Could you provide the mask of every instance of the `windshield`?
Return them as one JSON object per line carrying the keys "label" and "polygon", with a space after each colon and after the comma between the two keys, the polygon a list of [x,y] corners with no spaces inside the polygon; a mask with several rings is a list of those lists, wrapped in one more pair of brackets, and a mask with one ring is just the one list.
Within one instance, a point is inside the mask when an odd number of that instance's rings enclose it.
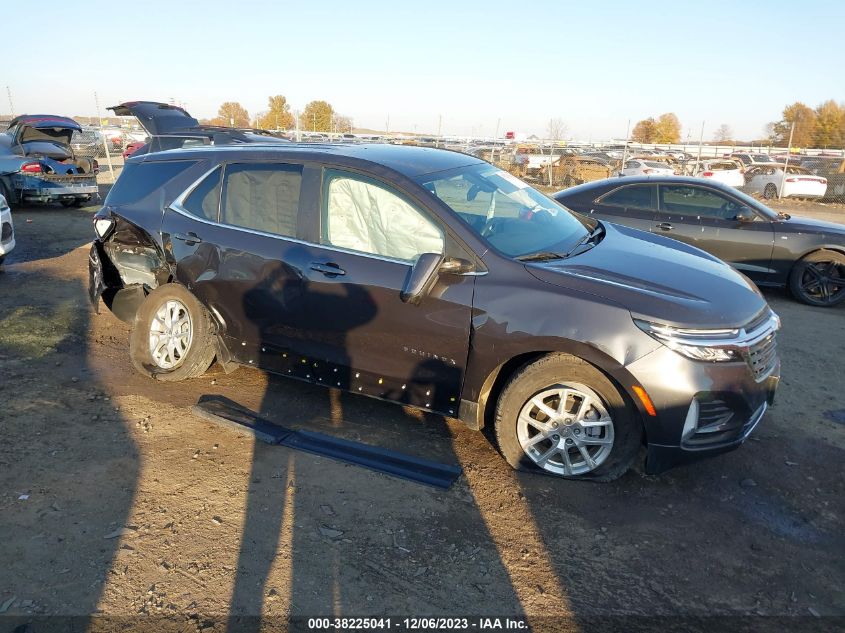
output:
{"label": "windshield", "polygon": [[480,164],[420,176],[418,182],[445,203],[474,231],[498,250],[511,257],[519,257],[533,253],[550,251],[563,256],[589,234],[584,224],[567,209],[534,189],[509,173],[488,164]]}

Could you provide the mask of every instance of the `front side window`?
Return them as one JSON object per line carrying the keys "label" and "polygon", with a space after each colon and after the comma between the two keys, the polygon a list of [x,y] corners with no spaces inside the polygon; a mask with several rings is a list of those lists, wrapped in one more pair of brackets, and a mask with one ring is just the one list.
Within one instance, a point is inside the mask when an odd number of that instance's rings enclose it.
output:
{"label": "front side window", "polygon": [[654,187],[650,185],[633,185],[620,188],[604,196],[601,200],[602,204],[617,206],[621,207],[643,209],[649,209],[653,208],[653,191]]}
{"label": "front side window", "polygon": [[324,182],[323,242],[336,247],[413,263],[422,253],[444,253],[444,237],[442,231],[432,220],[401,196],[378,181],[354,174],[337,170],[326,170]]}
{"label": "front side window", "polygon": [[220,222],[226,224],[286,237],[295,237],[297,233],[297,223],[302,175],[302,166],[287,164],[231,164],[226,166],[220,211]]}
{"label": "front side window", "polygon": [[674,214],[721,219],[734,219],[742,205],[709,189],[682,185],[660,185],[660,207],[662,212]]}
{"label": "front side window", "polygon": [[584,225],[566,208],[542,194],[509,173],[489,164],[478,164],[420,176],[416,181],[437,197],[476,233],[505,255],[518,257],[544,251],[567,253],[588,233]]}

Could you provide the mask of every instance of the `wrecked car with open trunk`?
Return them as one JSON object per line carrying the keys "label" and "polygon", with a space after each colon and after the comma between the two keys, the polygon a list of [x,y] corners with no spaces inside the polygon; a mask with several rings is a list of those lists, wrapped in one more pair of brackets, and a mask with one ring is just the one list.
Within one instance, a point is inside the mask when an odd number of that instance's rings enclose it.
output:
{"label": "wrecked car with open trunk", "polygon": [[0,183],[0,192],[10,205],[23,202],[59,202],[65,206],[81,206],[99,193],[96,180],[99,166],[96,160],[76,155],[71,145],[73,134],[83,128],[71,118],[51,115],[25,115],[14,118],[5,132],[0,135]]}
{"label": "wrecked car with open trunk", "polygon": [[427,148],[384,145],[251,145],[174,149],[130,159],[94,221],[96,236],[89,255],[89,297],[132,325],[128,352],[137,371],[159,380],[180,380],[202,375],[216,359],[227,371],[242,365],[458,418],[474,429],[492,425],[503,457],[513,466],[568,478],[610,480],[624,473],[647,447],[647,472],[740,446],[763,418],[776,390],[780,368],[775,340],[780,321],[754,286],[744,277],[708,253],[666,238],[576,215],[500,168],[465,154]]}

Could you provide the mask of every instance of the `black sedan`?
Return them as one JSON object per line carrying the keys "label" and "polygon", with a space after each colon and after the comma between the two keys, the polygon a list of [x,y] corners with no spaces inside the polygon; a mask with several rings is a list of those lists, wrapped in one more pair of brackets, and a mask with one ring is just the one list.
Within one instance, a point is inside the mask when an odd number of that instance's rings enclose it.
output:
{"label": "black sedan", "polygon": [[798,300],[815,306],[833,306],[845,300],[845,225],[801,218],[773,211],[755,199],[731,187],[690,177],[633,177],[607,179],[574,187],[554,194],[556,200],[570,209],[589,216],[670,237],[702,249],[729,263],[752,279],[759,286],[787,286]]}

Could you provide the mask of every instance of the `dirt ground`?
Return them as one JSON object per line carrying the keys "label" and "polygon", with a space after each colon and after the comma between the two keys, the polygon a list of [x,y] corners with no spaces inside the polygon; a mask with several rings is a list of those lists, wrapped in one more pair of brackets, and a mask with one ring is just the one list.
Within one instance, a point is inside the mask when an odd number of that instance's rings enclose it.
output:
{"label": "dirt ground", "polygon": [[[127,351],[128,327],[106,312],[95,316],[87,301],[87,254],[94,208],[74,210],[45,206],[16,208],[17,245],[0,279],[0,632],[38,616],[83,616],[75,630],[85,630],[88,615],[112,616],[121,626],[141,626],[159,615],[171,616],[178,630],[225,630],[227,616],[243,616],[244,630],[257,630],[261,614],[266,627],[292,616],[522,615],[535,629],[604,630],[614,616],[665,616],[663,630],[679,630],[689,616],[755,616],[743,622],[754,630],[770,623],[780,630],[832,630],[845,622],[845,472],[845,308],[819,309],[798,304],[781,291],[766,296],[784,321],[780,342],[784,378],[774,407],[743,449],[652,477],[635,470],[612,484],[574,483],[512,472],[484,434],[467,430],[458,422],[245,369],[226,375],[216,366],[205,377],[177,385],[150,381],[132,371]],[[441,491],[316,456],[255,443],[252,438],[196,418],[189,409],[202,394],[223,394],[288,427],[313,429],[460,465],[464,473],[450,490]],[[845,223],[843,207],[781,203],[777,207]],[[717,620],[735,631],[740,620]],[[791,616],[786,621],[758,616]]]}

